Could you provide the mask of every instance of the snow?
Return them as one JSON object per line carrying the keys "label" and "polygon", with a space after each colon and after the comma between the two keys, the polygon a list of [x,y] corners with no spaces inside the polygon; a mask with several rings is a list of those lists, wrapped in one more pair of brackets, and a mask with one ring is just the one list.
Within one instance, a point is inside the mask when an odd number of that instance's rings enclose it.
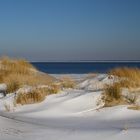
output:
{"label": "snow", "polygon": [[6,91],[7,89],[7,85],[3,83],[4,84],[0,84],[0,91]]}
{"label": "snow", "polygon": [[[101,100],[102,89],[99,85],[99,89],[94,87],[93,84],[96,82],[103,84],[110,83],[112,79],[108,79],[107,75],[98,75],[97,77],[90,79],[86,79],[82,76],[81,83],[77,86],[80,88],[74,89],[66,89],[57,94],[47,96],[45,100],[42,103],[14,107],[12,104],[15,95],[11,94],[7,96],[0,100],[0,140],[22,140],[26,139],[31,140],[60,140],[98,140],[125,140],[123,139],[129,140],[134,139],[139,140],[140,134],[139,132],[140,128],[140,111],[136,111],[127,109],[128,105],[124,105],[107,108],[102,108],[104,104]],[[10,112],[6,112],[4,106],[5,102],[13,108]]]}
{"label": "snow", "polygon": [[49,74],[52,76],[58,78],[56,79],[60,79],[64,77],[71,77],[73,79],[78,81],[88,76],[88,74]]}
{"label": "snow", "polygon": [[82,82],[77,86],[78,88],[90,91],[94,91],[103,90],[105,86],[105,85],[109,85],[113,83],[118,81],[118,79],[117,78],[112,76],[112,78],[108,78],[110,77],[106,74],[100,74],[98,75],[94,78],[89,78],[82,81],[84,82]]}
{"label": "snow", "polygon": [[3,98],[4,97],[4,93],[0,93],[0,98]]}
{"label": "snow", "polygon": [[5,93],[7,89],[7,85],[3,83],[4,84],[0,84],[0,98],[3,98],[5,95]]}

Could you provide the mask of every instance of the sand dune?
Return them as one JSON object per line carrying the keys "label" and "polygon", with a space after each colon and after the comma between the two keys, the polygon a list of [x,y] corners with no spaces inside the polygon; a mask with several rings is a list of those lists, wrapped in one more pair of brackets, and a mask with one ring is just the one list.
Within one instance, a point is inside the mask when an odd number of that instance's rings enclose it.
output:
{"label": "sand dune", "polygon": [[[0,131],[1,139],[4,140],[28,139],[35,140],[47,140],[45,139],[54,140],[58,139],[65,140],[91,140],[95,139],[104,140],[125,139],[129,140],[133,138],[133,139],[138,140],[140,135],[139,132],[140,126],[140,122],[139,118],[140,116],[140,112],[132,110],[127,109],[128,105],[124,105],[106,108],[101,107],[105,104],[99,100],[101,99],[102,91],[103,90],[93,91],[82,88],[83,89],[66,89],[62,91],[58,94],[50,95],[46,97],[45,101],[37,104],[18,106],[14,108],[10,112],[6,112],[2,106],[5,102],[12,103],[13,98],[12,94],[0,100],[0,106],[1,104],[0,113],[0,120],[1,126]],[[84,82],[87,87],[87,83],[82,80],[82,87]],[[106,77],[101,80],[105,81]],[[95,81],[95,79],[92,80]]]}

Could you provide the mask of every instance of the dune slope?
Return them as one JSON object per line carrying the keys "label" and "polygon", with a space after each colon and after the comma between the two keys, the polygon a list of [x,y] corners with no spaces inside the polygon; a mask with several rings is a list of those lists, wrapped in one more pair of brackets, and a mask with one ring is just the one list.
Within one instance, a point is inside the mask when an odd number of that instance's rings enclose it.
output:
{"label": "dune slope", "polygon": [[5,112],[2,106],[3,103],[9,100],[9,103],[12,99],[12,94],[0,100],[1,107],[0,110],[0,120],[1,126],[0,131],[1,139],[6,140],[16,140],[14,139],[22,140],[26,138],[32,140],[47,140],[45,139],[54,140],[58,139],[65,140],[92,140],[96,139],[101,140],[115,140],[124,139],[128,140],[132,139],[138,140],[140,136],[139,132],[140,128],[140,112],[132,110],[127,109],[127,105],[124,105],[107,108],[102,108],[104,103],[100,101],[102,90],[92,90],[84,89],[82,83],[82,89],[70,89],[64,90],[58,94],[51,95],[47,96],[43,102],[36,104],[29,105],[19,106],[9,112]]}

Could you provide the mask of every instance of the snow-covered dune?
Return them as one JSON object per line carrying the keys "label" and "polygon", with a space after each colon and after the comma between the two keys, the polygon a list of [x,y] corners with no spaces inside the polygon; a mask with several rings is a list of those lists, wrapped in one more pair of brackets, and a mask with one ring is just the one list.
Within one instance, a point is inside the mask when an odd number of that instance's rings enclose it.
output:
{"label": "snow-covered dune", "polygon": [[81,82],[77,85],[78,88],[90,91],[94,91],[103,90],[105,86],[105,85],[109,85],[117,81],[118,81],[117,77],[111,76],[106,75],[108,74],[99,74],[93,78],[86,78]]}
{"label": "snow-covered dune", "polygon": [[[82,76],[81,84],[80,82],[77,89],[66,89],[57,94],[47,96],[45,100],[42,103],[13,107],[14,108],[9,112],[4,111],[4,107],[3,103],[7,103],[11,104],[13,100],[14,94],[12,94],[0,100],[0,125],[1,123],[0,132],[0,139],[5,140],[21,140],[25,139],[32,140],[60,140],[98,140],[125,140],[123,139],[130,140],[132,139],[139,140],[140,134],[139,132],[140,128],[140,111],[136,111],[127,109],[127,105],[113,107],[107,108],[101,108],[104,104],[101,100],[102,91],[101,88],[95,90],[93,86],[95,80],[101,84],[111,83],[112,78],[108,79],[107,75],[101,75],[97,77],[92,79],[84,79]],[[85,87],[92,87],[89,89]]]}

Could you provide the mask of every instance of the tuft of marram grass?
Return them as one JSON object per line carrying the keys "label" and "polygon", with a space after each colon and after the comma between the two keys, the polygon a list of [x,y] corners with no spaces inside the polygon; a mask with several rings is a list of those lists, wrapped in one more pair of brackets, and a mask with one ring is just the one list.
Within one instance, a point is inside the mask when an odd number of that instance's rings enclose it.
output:
{"label": "tuft of marram grass", "polygon": [[17,97],[15,98],[15,102],[16,104],[20,104],[24,105],[25,104],[29,104],[38,103],[44,100],[47,95],[54,94],[58,93],[60,89],[59,86],[56,85],[56,84],[52,84],[47,87],[35,88],[31,91],[27,93],[21,92],[22,93],[18,93]]}
{"label": "tuft of marram grass", "polygon": [[121,78],[125,78],[124,79],[120,81],[120,85],[123,87],[131,88],[132,87],[140,87],[140,70],[139,68],[135,68],[121,67],[123,68],[118,68],[112,69],[109,73],[109,74],[117,76]]}
{"label": "tuft of marram grass", "polygon": [[16,98],[15,100],[16,104],[21,104],[22,105],[26,104],[30,104],[42,102],[45,98],[46,96],[45,92],[42,91],[44,90],[35,89],[37,90],[34,90],[28,93],[19,93]]}
{"label": "tuft of marram grass", "polygon": [[117,83],[112,84],[114,85],[110,85],[105,88],[105,93],[111,98],[113,98],[117,100],[118,98],[119,100],[121,96],[121,92],[120,85]]}
{"label": "tuft of marram grass", "polygon": [[[130,88],[128,89],[134,88],[136,89],[140,87],[140,69],[138,68],[133,68],[124,67],[120,68],[116,68],[109,71],[109,75],[111,75],[118,76],[120,79],[120,81],[115,83],[112,85],[108,85],[105,89],[105,90],[104,94],[103,99],[105,102],[105,106],[113,106],[121,104],[127,104],[129,103],[125,100],[123,98],[121,94],[121,89],[124,88]],[[135,101],[131,101],[131,104],[135,103],[133,102]]]}
{"label": "tuft of marram grass", "polygon": [[25,60],[19,59],[20,60],[11,59],[7,57],[4,57],[0,59],[1,69],[0,69],[3,74],[5,73],[6,74],[10,73],[25,74],[31,74],[32,71],[30,70],[33,69],[35,70],[35,68],[29,63]]}
{"label": "tuft of marram grass", "polygon": [[136,105],[131,105],[133,106],[129,106],[128,109],[135,110],[140,110],[140,106]]}
{"label": "tuft of marram grass", "polygon": [[106,86],[105,90],[103,94],[104,95],[103,98],[102,98],[105,103],[104,107],[105,105],[105,107],[109,107],[122,104],[126,104],[126,102],[122,97],[121,92],[121,88],[120,84],[116,83],[112,84],[114,85],[110,85]]}
{"label": "tuft of marram grass", "polygon": [[61,84],[63,88],[74,88],[76,84],[75,82],[71,77],[67,76],[64,76],[60,78]]}
{"label": "tuft of marram grass", "polygon": [[5,57],[0,59],[0,83],[4,83],[7,84],[7,93],[15,92],[16,90],[24,85],[36,86],[37,85],[50,84],[53,80],[54,79],[50,76],[49,76],[46,74],[39,73],[30,63],[25,60],[19,60],[11,59],[7,57]]}

